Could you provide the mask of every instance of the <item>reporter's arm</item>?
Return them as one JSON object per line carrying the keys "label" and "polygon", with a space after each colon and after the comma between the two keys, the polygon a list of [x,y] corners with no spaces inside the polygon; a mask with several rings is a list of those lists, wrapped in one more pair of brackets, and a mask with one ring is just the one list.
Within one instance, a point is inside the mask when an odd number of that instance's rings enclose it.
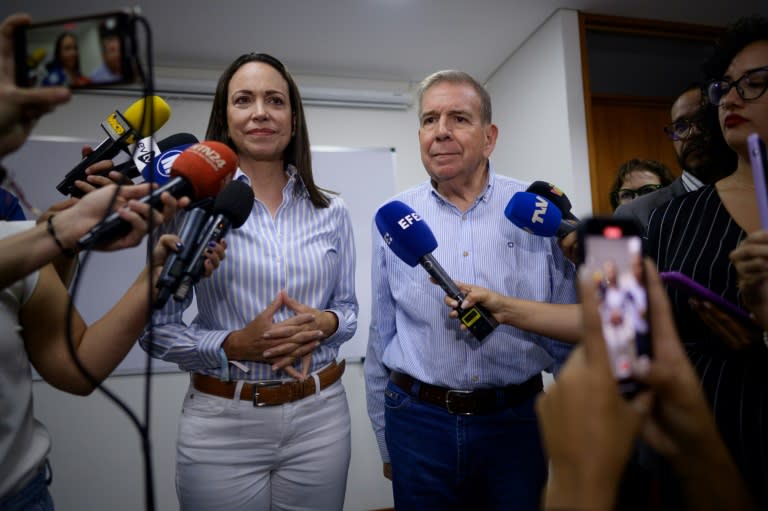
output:
{"label": "reporter's arm", "polygon": [[[581,330],[581,306],[577,304],[568,304],[550,303],[531,301],[503,295],[482,287],[458,282],[459,287],[465,296],[465,300],[460,305],[450,297],[445,297],[445,302],[449,307],[454,308],[459,305],[465,309],[469,308],[479,303],[488,309],[499,323],[510,325],[542,336],[570,343],[578,342]],[[449,316],[453,318],[459,317],[456,311],[450,311]],[[461,328],[467,329],[462,323]]]}
{"label": "reporter's arm", "polygon": [[642,394],[629,401],[622,396],[611,369],[598,309],[598,293],[595,282],[588,277],[581,277],[580,284],[583,308],[583,331],[581,345],[574,349],[555,384],[537,400],[536,409],[546,453],[550,460],[550,471],[544,497],[544,510],[610,510],[614,508],[620,479],[641,425],[650,408],[650,395]]}
{"label": "reporter's arm", "polygon": [[[168,254],[174,250],[178,237],[171,235],[164,235],[154,250],[153,267],[145,267],[132,285],[113,308],[91,326],[87,326],[76,309],[72,309],[72,341],[74,350],[85,369],[99,382],[106,378],[123,359],[134,344],[145,325],[150,308],[150,288],[154,297],[156,290],[150,283],[150,270],[155,280]],[[38,285],[28,303],[21,310],[21,321],[25,343],[32,364],[45,380],[59,389],[75,394],[86,395],[94,389],[93,383],[83,376],[73,360],[67,345],[66,323],[69,301],[69,295],[52,267],[48,265],[41,270]]]}
{"label": "reporter's arm", "polygon": [[[55,215],[46,222],[19,234],[0,240],[0,289],[5,287],[49,263],[61,253],[75,253],[78,239],[103,218],[106,209],[112,201],[116,187],[112,185],[88,194],[73,206]],[[154,215],[154,225],[158,225],[175,214],[177,207],[184,207],[189,201],[188,197],[177,200],[165,192],[162,197],[164,206],[163,213],[151,209],[148,204],[142,204],[135,200],[149,194],[150,188],[148,184],[121,187],[115,202],[119,216],[132,226],[131,232],[99,249],[104,250],[115,250],[137,245],[146,233],[148,228],[148,215]]]}

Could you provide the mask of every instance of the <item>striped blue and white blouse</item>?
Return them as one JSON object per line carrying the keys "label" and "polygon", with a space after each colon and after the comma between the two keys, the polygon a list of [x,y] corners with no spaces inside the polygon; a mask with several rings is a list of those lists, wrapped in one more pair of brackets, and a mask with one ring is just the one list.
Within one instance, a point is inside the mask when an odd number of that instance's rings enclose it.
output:
{"label": "striped blue and white blouse", "polygon": [[[202,279],[195,287],[198,314],[189,326],[183,323],[182,313],[191,304],[191,297],[180,304],[170,299],[163,309],[154,315],[153,341],[150,347],[148,329],[140,339],[140,343],[152,356],[178,364],[181,369],[216,376],[221,374],[220,347],[230,332],[243,328],[268,306],[282,289],[298,301],[313,308],[332,311],[338,316],[338,330],[313,351],[311,371],[317,370],[335,359],[340,345],[353,337],[357,324],[358,303],[355,294],[355,249],[350,216],[341,198],[332,195],[329,208],[315,208],[295,168],[288,166],[286,170],[289,179],[283,191],[283,200],[274,219],[265,205],[256,199],[248,220],[240,228],[231,230],[225,238],[228,246],[224,259],[211,277]],[[254,381],[287,377],[283,372],[272,372],[270,364],[242,360],[248,372],[231,365],[229,378]],[[285,320],[296,314],[283,306],[274,316],[275,323]],[[247,177],[239,168],[234,177],[250,184]]]}

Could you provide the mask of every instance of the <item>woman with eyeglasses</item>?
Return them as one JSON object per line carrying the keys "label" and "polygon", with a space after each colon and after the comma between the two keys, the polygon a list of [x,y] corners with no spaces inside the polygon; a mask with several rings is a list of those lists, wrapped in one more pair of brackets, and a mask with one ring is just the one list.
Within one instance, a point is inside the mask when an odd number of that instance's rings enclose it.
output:
{"label": "woman with eyeglasses", "polygon": [[[728,300],[743,307],[748,306],[730,255],[748,235],[760,230],[757,201],[746,141],[749,134],[756,133],[764,140],[768,138],[768,18],[750,17],[739,20],[722,37],[704,68],[709,80],[707,91],[708,101],[717,107],[720,128],[727,143],[738,157],[736,170],[729,176],[674,200],[659,208],[652,214],[648,231],[649,255],[656,259],[659,271],[679,271]],[[761,329],[749,322],[739,322],[708,302],[694,301],[683,290],[669,289],[678,328],[688,354],[698,373],[722,437],[761,509],[768,509],[768,378],[768,351],[762,340]]]}
{"label": "woman with eyeglasses", "polygon": [[620,166],[617,172],[617,176],[611,188],[610,196],[611,206],[615,212],[619,205],[627,204],[638,197],[651,193],[671,183],[675,178],[663,163],[653,160],[631,159]]}

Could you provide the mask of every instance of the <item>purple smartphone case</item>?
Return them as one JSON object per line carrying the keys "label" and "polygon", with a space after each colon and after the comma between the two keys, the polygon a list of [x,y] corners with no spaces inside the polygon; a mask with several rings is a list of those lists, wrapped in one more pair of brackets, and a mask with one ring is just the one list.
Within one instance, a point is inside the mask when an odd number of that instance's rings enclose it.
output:
{"label": "purple smartphone case", "polygon": [[756,132],[747,137],[748,150],[752,171],[754,181],[761,226],[763,230],[768,230],[768,191],[766,183],[765,166],[766,168],[766,155],[765,146]]}
{"label": "purple smartphone case", "polygon": [[661,272],[660,275],[664,283],[687,292],[692,295],[711,302],[720,307],[730,314],[741,320],[752,321],[749,313],[740,307],[726,300],[709,289],[691,279],[685,275],[679,272]]}

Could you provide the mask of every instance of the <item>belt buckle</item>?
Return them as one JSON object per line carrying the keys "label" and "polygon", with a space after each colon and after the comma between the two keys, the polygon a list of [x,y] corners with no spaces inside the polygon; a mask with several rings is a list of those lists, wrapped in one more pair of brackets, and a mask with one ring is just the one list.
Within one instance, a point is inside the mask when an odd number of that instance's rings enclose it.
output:
{"label": "belt buckle", "polygon": [[259,403],[259,394],[260,396],[259,389],[261,387],[273,387],[282,385],[282,380],[264,380],[251,383],[253,387],[253,399],[252,397],[254,407],[261,407],[268,406],[268,403]]}
{"label": "belt buckle", "polygon": [[470,416],[475,414],[475,411],[461,412],[457,412],[452,409],[452,404],[453,402],[452,397],[457,396],[467,396],[472,394],[474,392],[471,390],[456,390],[450,389],[446,391],[445,403],[447,411],[451,414],[456,415]]}

